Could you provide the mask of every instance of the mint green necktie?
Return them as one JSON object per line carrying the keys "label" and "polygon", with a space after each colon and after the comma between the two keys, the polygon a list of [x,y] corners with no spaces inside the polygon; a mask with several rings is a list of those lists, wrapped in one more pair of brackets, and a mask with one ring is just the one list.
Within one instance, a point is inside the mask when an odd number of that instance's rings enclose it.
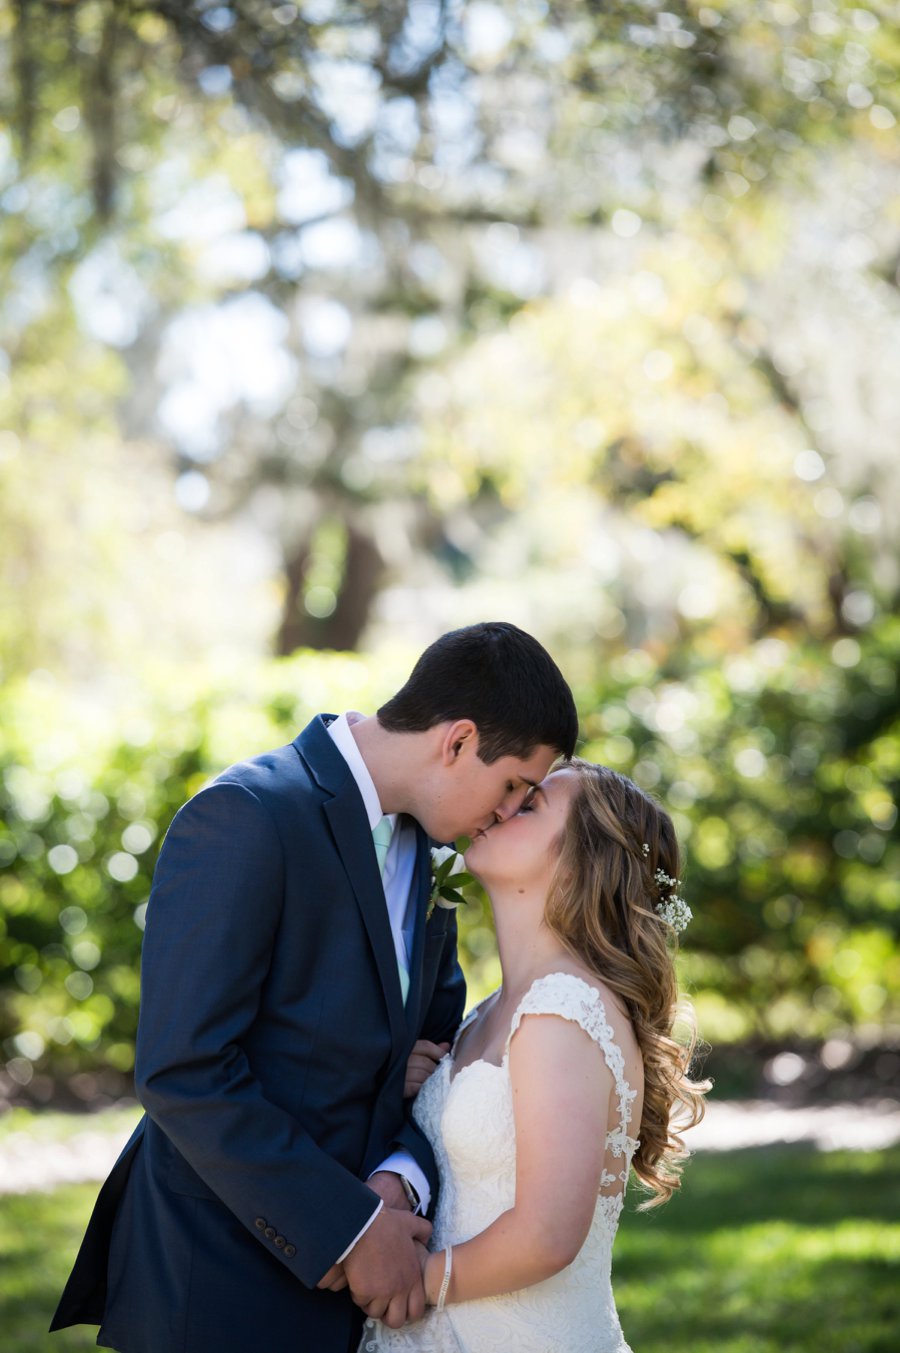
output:
{"label": "mint green necktie", "polygon": [[380,872],[383,878],[389,848],[393,832],[392,824],[388,816],[383,816],[372,831],[373,841]]}
{"label": "mint green necktie", "polygon": [[[393,829],[390,819],[384,815],[372,831],[373,841],[380,872],[383,878],[389,848],[393,833]],[[410,982],[408,971],[398,956],[398,972],[404,1005],[407,999]]]}

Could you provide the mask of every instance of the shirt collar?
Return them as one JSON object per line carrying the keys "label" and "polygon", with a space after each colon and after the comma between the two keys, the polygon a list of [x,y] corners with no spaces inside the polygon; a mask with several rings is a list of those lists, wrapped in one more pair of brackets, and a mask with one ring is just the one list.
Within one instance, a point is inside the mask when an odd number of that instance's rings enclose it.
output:
{"label": "shirt collar", "polygon": [[[327,731],[346,762],[361,794],[371,830],[377,826],[384,814],[380,802],[377,790],[351,731],[351,724],[365,716],[354,711],[340,715],[327,725]],[[391,821],[392,827],[396,826],[396,814],[388,815]]]}

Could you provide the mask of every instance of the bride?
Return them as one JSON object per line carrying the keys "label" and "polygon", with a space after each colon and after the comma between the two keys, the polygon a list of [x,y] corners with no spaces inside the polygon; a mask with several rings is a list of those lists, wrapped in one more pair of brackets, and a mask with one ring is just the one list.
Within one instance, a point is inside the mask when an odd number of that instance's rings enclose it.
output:
{"label": "bride", "polygon": [[684,1149],[678,1130],[699,1121],[708,1084],[688,1079],[692,1048],[673,1039],[677,994],[670,938],[691,915],[676,892],[679,863],[675,832],[667,814],[632,782],[609,769],[576,760],[546,777],[516,815],[475,837],[466,855],[466,866],[485,886],[495,915],[503,984],[463,1021],[451,1051],[435,1067],[421,1052],[410,1060],[410,1075],[422,1084],[412,1112],[434,1149],[442,1184],[429,1252],[422,1251],[427,1310],[423,1319],[397,1330],[369,1318],[358,1353],[551,1353],[628,1353],[611,1291],[611,1252],[630,1168],[652,1195],[644,1207],[665,1201],[677,1187]]}

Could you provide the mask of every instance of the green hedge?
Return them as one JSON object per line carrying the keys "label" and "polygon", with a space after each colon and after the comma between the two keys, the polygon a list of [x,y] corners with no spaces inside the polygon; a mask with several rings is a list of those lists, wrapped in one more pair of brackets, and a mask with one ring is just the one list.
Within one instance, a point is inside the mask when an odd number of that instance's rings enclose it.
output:
{"label": "green hedge", "polygon": [[[576,691],[584,735],[582,753],[633,775],[672,809],[685,844],[687,868],[683,891],[695,913],[680,961],[684,982],[695,998],[705,1035],[718,1044],[751,1035],[816,1037],[860,1024],[883,1029],[900,1013],[900,848],[893,833],[900,768],[900,724],[896,677],[900,624],[893,622],[839,650],[795,649],[770,638],[721,667],[657,665],[646,651],[630,651],[582,680]],[[89,701],[61,691],[44,672],[0,696],[0,1034],[7,1074],[24,1085],[35,1070],[61,1076],[96,1067],[130,1070],[136,1026],[142,922],[158,846],[178,806],[228,763],[291,739],[318,709],[373,708],[402,682],[416,654],[394,651],[374,657],[306,652],[235,674],[162,672],[149,679],[139,702],[112,693]],[[485,899],[474,888],[461,923],[464,960],[475,996],[495,985],[499,972]]]}

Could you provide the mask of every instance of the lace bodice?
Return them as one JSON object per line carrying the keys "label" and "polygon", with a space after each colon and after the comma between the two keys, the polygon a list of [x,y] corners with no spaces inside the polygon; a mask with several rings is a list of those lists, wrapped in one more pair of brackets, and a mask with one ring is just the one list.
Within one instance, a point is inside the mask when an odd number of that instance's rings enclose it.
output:
{"label": "lace bodice", "polygon": [[455,1304],[397,1332],[375,1322],[367,1322],[360,1353],[458,1353],[502,1352],[529,1353],[628,1353],[614,1305],[611,1287],[611,1255],[632,1157],[639,1143],[630,1135],[632,1106],[637,1093],[625,1079],[624,1060],[597,989],[571,974],[553,973],[536,980],[516,1009],[500,1066],[479,1059],[453,1073],[456,1040],[481,1011],[477,1006],[460,1028],[452,1050],[421,1089],[412,1113],[433,1147],[440,1178],[440,1191],[430,1248],[435,1250],[461,1243],[482,1231],[515,1203],[516,1147],[512,1092],[508,1068],[509,1046],[526,1015],[554,1014],[578,1023],[600,1047],[615,1082],[616,1121],[606,1135],[606,1153],[593,1220],[586,1241],[573,1263],[551,1278],[526,1289],[496,1297]]}

